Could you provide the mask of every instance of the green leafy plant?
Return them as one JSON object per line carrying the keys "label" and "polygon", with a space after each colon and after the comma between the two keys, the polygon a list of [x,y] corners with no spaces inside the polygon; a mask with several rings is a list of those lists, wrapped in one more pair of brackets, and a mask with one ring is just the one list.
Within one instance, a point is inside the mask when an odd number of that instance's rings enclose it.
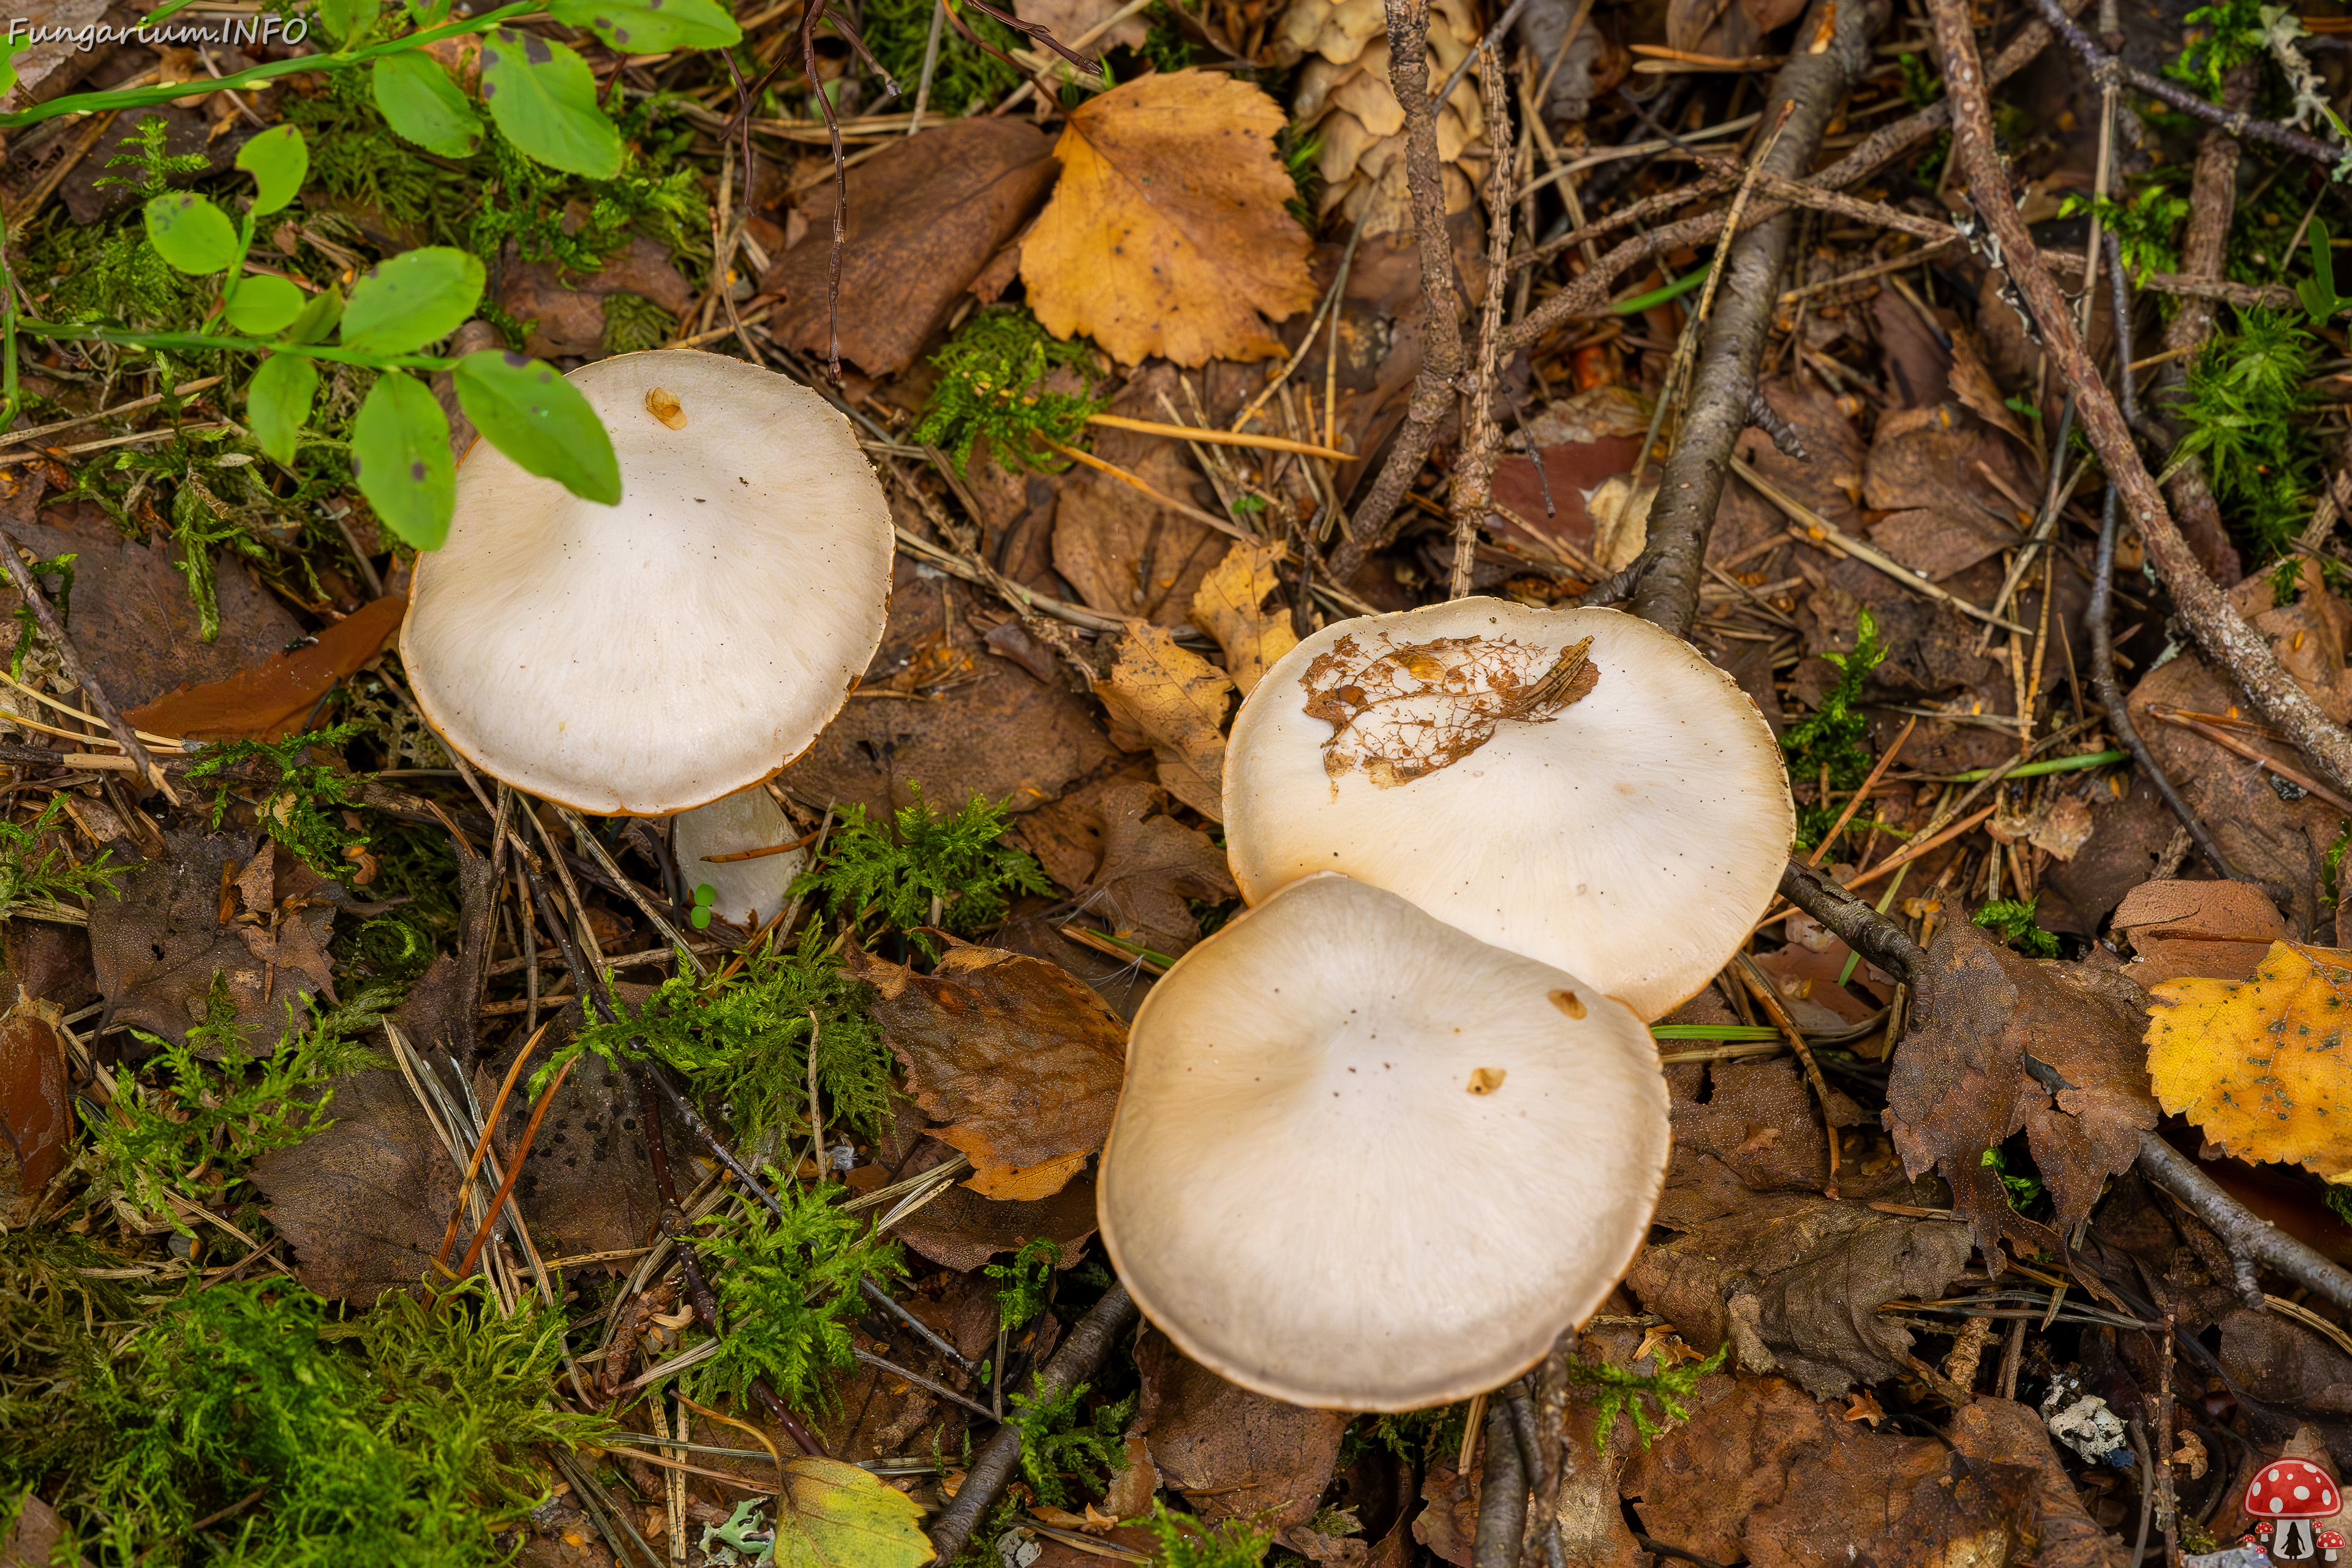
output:
{"label": "green leafy plant", "polygon": [[1060,1245],[1045,1237],[1025,1241],[1010,1264],[988,1263],[982,1269],[987,1277],[1001,1282],[996,1292],[1001,1326],[1007,1331],[1019,1330],[1044,1310],[1053,1271],[1060,1255]]}
{"label": "green leafy plant", "polygon": [[2317,463],[2310,437],[2298,418],[2311,401],[2306,388],[2316,357],[2317,342],[2292,311],[2247,309],[2238,311],[2239,331],[2216,336],[2189,364],[2179,413],[2189,429],[2172,459],[2202,457],[2215,498],[2254,544],[2263,561],[2288,551],[2307,519],[2307,501]]}
{"label": "green leafy plant", "polygon": [[[1816,710],[1788,729],[1780,740],[1794,783],[1825,778],[1830,791],[1856,788],[1867,775],[1874,758],[1867,743],[1869,725],[1867,715],[1854,710],[1868,677],[1888,655],[1867,607],[1858,613],[1854,647],[1848,653],[1825,652],[1822,656],[1840,674]],[[1837,817],[1838,808],[1825,797],[1800,807],[1796,844],[1799,848],[1812,848]]]}
{"label": "green leafy plant", "polygon": [[2186,28],[2205,28],[2204,36],[2189,43],[2180,55],[2164,67],[2164,74],[2219,103],[2225,78],[2234,68],[2269,53],[2269,28],[2264,20],[2261,0],[2220,0],[2219,4],[2192,9],[2182,19]]}
{"label": "green leafy plant", "polygon": [[615,1065],[656,1058],[685,1076],[696,1095],[721,1105],[740,1139],[752,1142],[772,1130],[804,1130],[810,1034],[814,1027],[818,1087],[831,1104],[830,1121],[874,1135],[882,1129],[892,1092],[891,1055],[868,1011],[871,988],[844,974],[816,924],[810,924],[795,952],[751,952],[734,973],[703,984],[688,974],[674,975],[641,1004],[620,1003],[616,1020],[583,1028],[535,1074],[529,1090],[535,1098],[564,1064],[590,1052]]}
{"label": "green leafy plant", "polygon": [[2330,230],[2325,219],[2313,218],[2309,238],[2312,260],[2313,276],[2296,286],[2296,296],[2315,322],[2323,324],[2352,307],[2352,297],[2338,296],[2335,289]]}
{"label": "green leafy plant", "polygon": [[[332,1085],[347,1074],[390,1062],[356,1043],[401,997],[391,986],[369,986],[301,1026],[296,1003],[287,1003],[288,1031],[272,1054],[247,1059],[224,976],[216,974],[206,999],[206,1016],[178,1044],[134,1030],[159,1053],[140,1073],[119,1076],[120,1091],[106,1115],[87,1115],[100,1182],[144,1213],[166,1218],[184,1235],[194,1235],[166,1195],[202,1200],[237,1180],[258,1154],[299,1142],[331,1124]],[[207,1050],[223,1053],[217,1064],[202,1059]]]}
{"label": "green leafy plant", "polygon": [[[1651,1376],[1633,1373],[1604,1360],[1591,1363],[1573,1356],[1565,1363],[1570,1383],[1599,1388],[1595,1447],[1606,1453],[1612,1429],[1621,1412],[1631,1415],[1642,1447],[1663,1430],[1661,1421],[1686,1420],[1690,1413],[1685,1401],[1695,1396],[1700,1378],[1720,1370],[1729,1348],[1727,1342],[1704,1361],[1678,1366],[1665,1366]],[[1662,1420],[1653,1420],[1643,1405],[1644,1397],[1656,1404]]]}
{"label": "green leafy plant", "polygon": [[1100,1491],[1110,1476],[1127,1468],[1123,1436],[1139,1402],[1139,1392],[1119,1402],[1100,1405],[1087,1417],[1079,1411],[1090,1385],[1080,1383],[1058,1395],[1039,1399],[1028,1394],[1013,1394],[1011,1420],[1022,1433],[1022,1469],[1039,1502],[1066,1508],[1074,1500],[1067,1479],[1076,1475],[1088,1491]]}
{"label": "green leafy plant", "polygon": [[2136,279],[2179,270],[2179,259],[2175,238],[2191,209],[2188,198],[2158,178],[2144,181],[2124,200],[2068,195],[2061,203],[2061,216],[2093,214],[2103,229],[2115,235],[2126,267]]}
{"label": "green leafy plant", "polygon": [[1159,1563],[1165,1568],[1254,1568],[1264,1560],[1274,1538],[1270,1532],[1260,1532],[1240,1520],[1228,1520],[1212,1528],[1192,1516],[1171,1512],[1162,1501],[1155,1499],[1153,1514],[1141,1522],[1157,1536]]}
{"label": "green leafy plant", "polygon": [[[975,313],[930,362],[942,373],[914,430],[914,440],[944,449],[961,471],[968,466],[974,442],[985,437],[992,456],[1005,467],[1056,473],[1068,466],[1045,442],[1071,445],[1081,437],[1088,418],[1108,405],[1092,395],[1102,380],[1091,347],[1081,340],[1057,341],[1024,309],[989,306]],[[1046,381],[1058,370],[1070,372],[1087,388],[1084,394],[1047,390]]]}
{"label": "green leafy plant", "polygon": [[0,817],[0,922],[26,910],[79,911],[65,900],[89,898],[99,890],[120,896],[112,884],[134,868],[110,864],[111,851],[100,851],[98,859],[86,865],[73,861],[63,845],[65,799],[55,795],[32,821],[19,825]]}
{"label": "green leafy plant", "polygon": [[887,1283],[905,1271],[897,1243],[868,1234],[865,1218],[837,1206],[838,1186],[809,1186],[777,1179],[771,1184],[784,1210],[781,1219],[752,1201],[701,1244],[704,1255],[722,1265],[714,1282],[721,1316],[729,1330],[715,1357],[693,1374],[701,1388],[736,1400],[747,1396],[753,1380],[763,1380],[788,1405],[803,1406],[830,1399],[824,1375],[854,1364],[852,1327],[861,1312],[860,1282]]}
{"label": "green leafy plant", "polygon": [[[397,1295],[351,1324],[309,1292],[277,1282],[226,1282],[166,1306],[112,1354],[87,1353],[69,1397],[0,1440],[0,1474],[13,1489],[65,1477],[57,1505],[73,1532],[63,1560],[86,1551],[108,1563],[215,1561],[318,1566],[371,1560],[456,1568],[500,1563],[493,1528],[545,1500],[544,1469],[530,1455],[541,1444],[572,1447],[602,1435],[604,1422],[556,1409],[549,1396],[562,1352],[562,1314],[528,1302],[511,1317],[500,1312],[478,1279],[453,1288],[436,1310]],[[200,1542],[192,1527],[216,1517],[216,1538]],[[258,1491],[262,1507],[234,1510]]]}
{"label": "green leafy plant", "polygon": [[2022,1211],[2039,1199],[2043,1194],[2044,1184],[2035,1173],[2013,1173],[2009,1168],[2006,1156],[1999,1146],[1987,1148],[1980,1160],[1980,1165],[1995,1172],[2002,1184],[2007,1201],[2013,1210]]}
{"label": "green leafy plant", "polygon": [[186,776],[193,781],[222,779],[213,802],[212,826],[219,829],[226,817],[234,786],[223,777],[226,769],[253,761],[274,767],[278,776],[263,785],[256,819],[268,837],[301,858],[313,871],[332,880],[354,873],[356,853],[370,842],[366,836],[355,833],[329,813],[355,806],[367,776],[352,774],[331,764],[303,761],[305,752],[314,747],[331,751],[345,745],[358,731],[354,725],[342,724],[279,740],[224,742],[205,747]]}
{"label": "green leafy plant", "polygon": [[689,917],[689,924],[696,930],[707,930],[713,919],[717,890],[713,885],[702,882],[694,889],[693,905]]}
{"label": "green leafy plant", "polygon": [[[952,816],[940,816],[927,805],[918,784],[912,803],[896,813],[894,835],[866,823],[861,805],[847,807],[823,864],[795,879],[791,896],[819,898],[829,914],[856,924],[875,914],[894,930],[929,926],[961,936],[974,934],[1003,919],[1015,894],[1049,892],[1051,887],[1034,856],[1001,843],[1010,813],[975,795]],[[935,942],[917,931],[912,937],[935,957],[940,950]]]}
{"label": "green leafy plant", "polygon": [[2029,956],[2040,958],[2057,958],[2060,950],[2056,936],[2040,928],[2036,922],[2038,895],[2032,900],[1994,900],[1979,908],[1972,916],[1972,923],[1999,936],[2005,943]]}

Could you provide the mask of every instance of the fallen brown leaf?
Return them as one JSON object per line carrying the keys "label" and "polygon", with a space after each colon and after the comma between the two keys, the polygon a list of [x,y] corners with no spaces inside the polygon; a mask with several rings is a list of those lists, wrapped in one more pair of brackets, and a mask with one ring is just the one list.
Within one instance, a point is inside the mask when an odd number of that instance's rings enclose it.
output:
{"label": "fallen brown leaf", "polygon": [[[874,376],[905,370],[990,258],[1016,232],[1055,178],[1050,145],[1042,132],[1017,121],[983,116],[942,121],[926,130],[937,141],[899,140],[850,172],[839,293],[841,354]],[[760,286],[786,299],[772,331],[776,340],[821,357],[827,350],[831,319],[831,182],[817,188],[808,233],[772,266]]]}
{"label": "fallen brown leaf", "polygon": [[1052,963],[1000,950],[969,946],[951,947],[929,976],[872,956],[853,944],[845,952],[847,972],[877,989],[873,1015],[908,1070],[909,1092],[934,1120],[947,1124],[935,1135],[972,1160],[975,1173],[965,1184],[984,1198],[1033,1200],[1056,1194],[1081,1169],[1108,1134],[1124,1071],[1126,1029],[1095,993]]}
{"label": "fallen brown leaf", "polygon": [[524,261],[514,244],[506,248],[499,273],[499,307],[528,328],[523,352],[536,358],[601,357],[605,353],[606,300],[616,293],[645,299],[676,318],[682,318],[696,300],[695,290],[675,266],[666,245],[641,234],[593,274],[574,277],[550,261]]}
{"label": "fallen brown leaf", "polygon": [[49,1183],[64,1166],[71,1142],[72,1119],[64,1045],[57,1027],[55,1007],[29,1000],[11,1008],[0,1022],[0,1224],[22,1227],[38,1206]]}
{"label": "fallen brown leaf", "polygon": [[[2156,1113],[2140,1043],[2145,1003],[2130,982],[2079,965],[2024,958],[1994,941],[1966,920],[1947,920],[1937,930],[1888,1083],[1885,1121],[1897,1153],[1914,1178],[1933,1167],[1951,1185],[1956,1210],[1969,1221],[1984,1256],[1997,1260],[2002,1234],[2047,1247],[2056,1237],[2012,1210],[1996,1173],[1981,1164],[1984,1152],[2022,1129],[2055,1205],[2057,1232],[2068,1234],[2087,1215],[2105,1180],[2130,1168]],[[2029,1054],[2072,1086],[2054,1094],[2025,1071]]]}
{"label": "fallen brown leaf", "polygon": [[1022,275],[1033,312],[1056,337],[1089,336],[1123,364],[1159,356],[1191,368],[1213,360],[1271,358],[1284,351],[1266,325],[1313,304],[1309,237],[1284,208],[1296,192],[1272,145],[1286,121],[1280,106],[1260,89],[1220,71],[1185,70],[1150,75],[1090,99],[1072,112],[1055,152],[1064,169],[1052,199],[1023,245]]}
{"label": "fallen brown leaf", "polygon": [[299,731],[326,693],[377,656],[398,630],[406,607],[404,596],[379,598],[319,633],[314,641],[220,680],[179,689],[125,713],[134,726],[152,732],[205,741],[249,739],[278,740]]}
{"label": "fallen brown leaf", "polygon": [[1912,1342],[1909,1332],[1877,1313],[1887,1300],[1934,1298],[1966,1268],[1970,1246],[1965,1228],[1947,1221],[1904,1218],[1811,1194],[1750,1193],[1720,1164],[1706,1160],[1696,1180],[1669,1187],[1656,1221],[1681,1233],[1643,1251],[1625,1284],[1647,1309],[1675,1323],[1689,1344],[1710,1353],[1730,1341],[1736,1364],[1756,1372],[1784,1370],[1814,1395],[1827,1398],[1903,1373]]}
{"label": "fallen brown leaf", "polygon": [[1032,1240],[1049,1240],[1060,1247],[1064,1263],[1076,1263],[1082,1244],[1097,1228],[1094,1174],[1083,1171],[1060,1190],[1045,1198],[1028,1201],[992,1200],[982,1196],[964,1184],[956,1184],[899,1223],[895,1230],[917,1253],[947,1269],[976,1270],[994,1256],[1016,1251]]}
{"label": "fallen brown leaf", "polygon": [[1160,782],[1176,797],[1211,819],[1223,822],[1223,731],[1233,681],[1208,660],[1178,646],[1167,630],[1140,622],[1129,622],[1109,676],[1094,686],[1114,721],[1113,741],[1132,751],[1149,746],[1158,759]]}
{"label": "fallen brown leaf", "polygon": [[[135,869],[120,883],[121,898],[94,900],[89,926],[94,970],[112,1023],[131,1025],[181,1044],[192,1024],[202,1022],[216,974],[235,1006],[234,1024],[248,1055],[268,1054],[286,1029],[289,1005],[311,993],[324,992],[331,1001],[325,950],[337,905],[352,902],[339,885],[326,882],[292,856],[278,857],[267,841],[258,852],[248,837],[164,830],[165,858]],[[221,921],[224,873],[248,870],[266,857],[269,896],[257,900],[261,883],[237,894],[247,919]]]}
{"label": "fallen brown leaf", "polygon": [[[387,1068],[348,1076],[331,1086],[330,1126],[297,1145],[269,1151],[256,1160],[252,1176],[272,1205],[266,1215],[294,1247],[296,1273],[307,1289],[330,1299],[371,1302],[385,1289],[415,1288],[425,1280],[457,1197],[458,1173],[401,1072]],[[470,1240],[470,1230],[460,1222],[459,1249]]]}
{"label": "fallen brown leaf", "polygon": [[945,688],[894,696],[853,696],[814,743],[780,775],[779,784],[816,809],[858,804],[878,823],[911,802],[918,784],[934,806],[953,811],[976,794],[1024,812],[1119,756],[1089,703],[1057,679],[1042,680],[1009,659],[982,656],[982,639],[966,618],[974,599],[962,584],[922,579],[909,557],[898,559],[887,627],[859,690],[878,691],[921,659],[944,668],[943,649],[968,656],[962,673]]}
{"label": "fallen brown leaf", "polygon": [[1167,816],[1160,791],[1140,781],[1120,778],[1103,793],[1100,803],[1104,827],[1101,861],[1081,900],[1082,910],[1111,918],[1114,933],[1169,957],[1180,956],[1201,940],[1199,923],[1184,900],[1191,899],[1222,901],[1239,897],[1223,852],[1203,834]]}
{"label": "fallen brown leaf", "polygon": [[1422,1497],[1426,1506],[1412,1519],[1412,1535],[1439,1559],[1458,1568],[1472,1568],[1479,1490],[1477,1473],[1465,1475],[1448,1458],[1433,1458],[1423,1479]]}
{"label": "fallen brown leaf", "polygon": [[1958,1453],[1977,1467],[2020,1466],[2034,1475],[2032,1535],[2038,1542],[2034,1559],[2039,1568],[2121,1568],[2131,1554],[2121,1541],[2105,1533],[2087,1513],[2070,1477],[2053,1447],[2043,1423],[2033,1410],[2013,1401],[1980,1396],[1958,1414],[1946,1433]]}
{"label": "fallen brown leaf", "polygon": [[1157,1331],[1147,1331],[1135,1354],[1143,1386],[1139,1422],[1165,1485],[1182,1493],[1204,1523],[1244,1520],[1257,1529],[1279,1531],[1311,1520],[1335,1469],[1340,1438],[1351,1417],[1347,1413],[1295,1406],[1239,1387],[1184,1357]]}
{"label": "fallen brown leaf", "polygon": [[2242,881],[2145,881],[2125,896],[2115,910],[2114,930],[2138,955],[2124,973],[2146,988],[2180,976],[2243,981],[2252,978],[2275,942],[2289,934],[2275,905],[2261,888]]}
{"label": "fallen brown leaf", "polygon": [[[542,1258],[619,1250],[645,1245],[658,1221],[659,1204],[636,1117],[645,1111],[609,1063],[593,1056],[581,1060],[550,1107],[514,1190]],[[575,1005],[565,1008],[524,1069],[524,1081],[577,1031],[581,1018]],[[502,1050],[484,1058],[475,1075],[476,1093],[488,1105],[522,1039],[520,1036]],[[502,1149],[519,1142],[530,1110],[522,1092],[512,1095],[498,1133]],[[696,1146],[686,1130],[665,1114],[665,1140],[672,1152]],[[614,988],[624,1001],[641,1005],[652,987],[623,984]],[[436,1210],[436,1223],[446,1223],[446,1206]],[[632,1264],[625,1260],[612,1266],[625,1271]]]}
{"label": "fallen brown leaf", "polygon": [[1261,607],[1280,585],[1273,566],[1286,554],[1283,546],[1235,542],[1202,584],[1192,604],[1193,623],[1215,637],[1223,652],[1225,668],[1238,693],[1245,699],[1272,664],[1298,643],[1287,605],[1277,602],[1270,611]]}

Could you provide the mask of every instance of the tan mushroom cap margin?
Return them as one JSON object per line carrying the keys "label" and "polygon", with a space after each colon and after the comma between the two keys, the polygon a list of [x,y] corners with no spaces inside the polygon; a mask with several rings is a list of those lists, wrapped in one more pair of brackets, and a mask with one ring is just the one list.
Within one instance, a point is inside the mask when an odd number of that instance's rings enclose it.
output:
{"label": "tan mushroom cap margin", "polygon": [[400,647],[422,713],[449,744],[492,775],[532,795],[595,814],[667,815],[701,805],[772,777],[816,739],[867,666],[884,631],[895,542],[887,500],[846,418],[809,388],[744,361],[689,351],[650,351],[594,361],[568,376],[604,420],[617,455],[625,494],[616,507],[583,500],[478,441],[457,472],[456,515],[445,546],[421,555]]}
{"label": "tan mushroom cap margin", "polygon": [[1132,1026],[1125,1086],[1098,1178],[1098,1223],[1110,1260],[1145,1313],[1189,1356],[1234,1383],[1294,1404],[1350,1410],[1399,1411],[1447,1403],[1500,1384],[1541,1359],[1561,1331],[1596,1310],[1637,1252],[1662,1187],[1670,1145],[1667,1094],[1649,1033],[1631,1011],[1556,969],[1472,939],[1391,894],[1339,876],[1297,880],[1185,954],[1150,991]]}
{"label": "tan mushroom cap margin", "polygon": [[[1341,621],[1308,637],[1270,668],[1236,716],[1227,751],[1223,800],[1232,868],[1245,900],[1255,905],[1301,876],[1332,870],[1391,890],[1468,934],[1584,977],[1649,1020],[1664,1015],[1718,973],[1769,903],[1794,837],[1794,812],[1780,746],[1751,699],[1692,646],[1633,616],[1608,609],[1539,610],[1493,598],[1466,598],[1415,610]],[[1580,698],[1513,718],[1510,698],[1586,637],[1592,684]]]}

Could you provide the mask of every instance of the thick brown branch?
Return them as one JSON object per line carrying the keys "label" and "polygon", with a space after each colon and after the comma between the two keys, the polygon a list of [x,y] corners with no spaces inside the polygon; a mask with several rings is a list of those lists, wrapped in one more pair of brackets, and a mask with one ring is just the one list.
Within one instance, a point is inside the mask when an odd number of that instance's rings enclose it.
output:
{"label": "thick brown branch", "polygon": [[[931,1527],[930,1536],[940,1565],[953,1563],[1019,1467],[1022,1447],[1020,1426],[1009,1422],[1001,1426],[973,1461],[960,1489]],[[1077,1325],[1033,1382],[1032,1396],[1039,1405],[1050,1402],[1092,1373],[1140,1314],[1123,1284],[1115,1283]]]}
{"label": "thick brown branch", "polygon": [[1331,580],[1345,586],[1369,553],[1385,544],[1392,533],[1391,520],[1454,406],[1465,357],[1437,139],[1435,110],[1429,94],[1426,47],[1430,0],[1387,0],[1386,15],[1391,53],[1391,87],[1405,116],[1407,187],[1415,226],[1424,309],[1422,324],[1422,364],[1412,388],[1406,418],[1369,493],[1347,523],[1346,535],[1331,563]]}
{"label": "thick brown branch", "polygon": [[2084,432],[2141,535],[2190,633],[2265,714],[2310,756],[2333,786],[2352,793],[2352,738],[2330,720],[2281,667],[2267,641],[2249,626],[2196,560],[2135,447],[2122,415],[2085,350],[2063,296],[2044,271],[1996,153],[1986,85],[1965,0],[1930,0],[1954,114],[1954,150],[1978,212],[2000,247],[2010,275],[2043,339],[2060,382],[2074,389]]}
{"label": "thick brown branch", "polygon": [[[1794,221],[1786,213],[1748,233],[1727,239],[1728,258],[1718,260],[1711,285],[1721,287],[1705,332],[1683,429],[1665,464],[1649,516],[1647,539],[1629,609],[1669,631],[1682,636],[1696,615],[1705,551],[1736,440],[1747,427],[1757,368],[1774,314]],[[1885,5],[1818,0],[1798,35],[1816,41],[1813,50],[1794,56],[1778,74],[1761,122],[1780,129],[1759,158],[1758,175],[1794,180],[1810,167],[1830,121],[1853,82],[1869,68],[1871,38],[1885,16]]]}

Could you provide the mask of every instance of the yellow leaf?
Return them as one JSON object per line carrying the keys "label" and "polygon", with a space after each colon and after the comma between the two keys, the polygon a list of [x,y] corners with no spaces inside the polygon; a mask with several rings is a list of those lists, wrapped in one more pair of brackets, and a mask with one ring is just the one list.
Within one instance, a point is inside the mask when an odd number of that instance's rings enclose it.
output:
{"label": "yellow leaf", "polygon": [[774,1561],[779,1568],[917,1568],[936,1555],[920,1525],[923,1511],[913,1500],[856,1465],[812,1456],[787,1460],[784,1466],[785,1491],[774,1536]]}
{"label": "yellow leaf", "polygon": [[1274,357],[1284,350],[1266,326],[1313,303],[1309,237],[1284,208],[1297,190],[1274,151],[1273,137],[1286,123],[1281,107],[1260,89],[1223,73],[1198,69],[1150,75],[1090,100],[1073,111],[1055,152],[1064,167],[1051,201],[1022,245],[1022,276],[1034,314],[1058,338],[1088,335],[1122,363],[1160,356],[1181,365]]}
{"label": "yellow leaf", "polygon": [[2156,1094],[2166,1110],[2185,1115],[2217,1146],[2242,1159],[2301,1164],[2328,1177],[2352,1171],[2352,1058],[2345,1037],[2352,1008],[2352,953],[2276,941],[2248,982],[2185,978],[2165,981],[2151,991],[2148,1067]]}
{"label": "yellow leaf", "polygon": [[1278,584],[1273,566],[1287,552],[1282,545],[1259,545],[1236,542],[1221,563],[1205,576],[1192,602],[1192,620],[1216,639],[1223,652],[1226,669],[1240,695],[1248,696],[1269,666],[1298,643],[1286,606],[1268,613],[1258,608]]}
{"label": "yellow leaf", "polygon": [[1159,780],[1171,793],[1213,820],[1222,821],[1222,786],[1225,741],[1223,731],[1234,682],[1210,661],[1178,646],[1167,628],[1130,620],[1109,678],[1095,684],[1095,690],[1112,712],[1115,738],[1122,728],[1149,742],[1159,760]]}

